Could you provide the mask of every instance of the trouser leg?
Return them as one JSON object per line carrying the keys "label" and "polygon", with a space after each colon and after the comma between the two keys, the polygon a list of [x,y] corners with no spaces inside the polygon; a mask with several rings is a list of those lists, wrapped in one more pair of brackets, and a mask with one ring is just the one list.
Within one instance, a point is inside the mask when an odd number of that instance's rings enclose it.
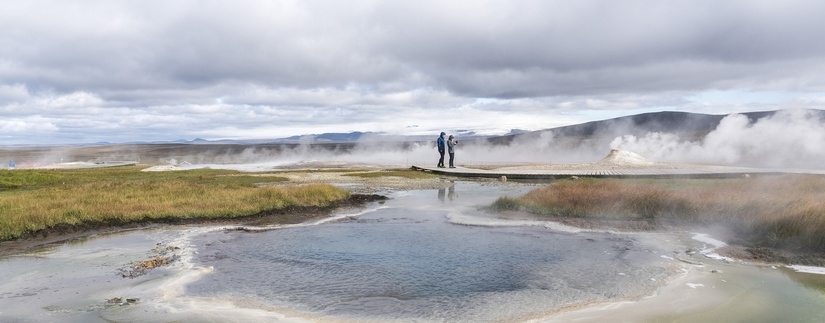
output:
{"label": "trouser leg", "polygon": [[454,167],[454,153],[449,153],[449,165],[450,167]]}

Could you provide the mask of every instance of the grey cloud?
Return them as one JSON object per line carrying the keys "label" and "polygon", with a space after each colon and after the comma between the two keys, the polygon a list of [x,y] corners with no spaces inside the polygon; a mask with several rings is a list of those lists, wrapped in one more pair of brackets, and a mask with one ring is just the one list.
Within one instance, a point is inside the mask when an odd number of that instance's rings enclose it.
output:
{"label": "grey cloud", "polygon": [[[510,96],[534,96],[576,93],[606,93],[637,89],[628,87],[664,83],[649,90],[707,88],[709,84],[746,75],[767,80],[767,73],[775,72],[779,62],[824,56],[825,45],[812,30],[823,30],[825,25],[822,15],[825,4],[809,1],[777,5],[751,2],[685,1],[598,1],[555,2],[545,1],[528,6],[505,7],[502,12],[482,12],[491,19],[481,19],[468,10],[469,15],[443,15],[432,18],[430,6],[411,6],[391,18],[394,38],[382,45],[406,61],[416,63],[451,89],[467,95]],[[808,67],[803,65],[784,72],[789,76]]]}
{"label": "grey cloud", "polygon": [[350,84],[381,84],[400,82],[410,89],[425,81],[468,96],[515,97],[629,91],[628,84],[660,83],[670,69],[688,77],[650,89],[655,91],[667,86],[689,89],[747,74],[759,77],[771,62],[820,57],[825,53],[825,45],[814,30],[825,30],[825,3],[810,1],[777,4],[746,1],[631,1],[435,2],[429,3],[400,1],[389,3],[357,1],[345,6],[323,1],[230,3],[201,1],[139,3],[89,1],[87,6],[48,1],[26,6],[48,21],[24,19],[26,9],[10,10],[4,28],[18,31],[4,38],[3,58],[20,65],[13,80],[23,80],[32,88],[49,88],[66,92],[95,88],[105,97],[110,92],[139,88],[157,90],[167,87],[198,89],[226,82],[250,82],[271,87],[344,87]]}
{"label": "grey cloud", "polygon": [[[224,126],[228,129],[261,128],[271,125],[360,124],[402,122],[404,113],[433,118],[434,111],[456,110],[532,112],[625,109],[659,106],[700,109],[681,98],[689,92],[743,88],[773,91],[820,92],[825,90],[825,45],[819,31],[825,30],[825,2],[796,0],[782,2],[689,0],[668,2],[644,0],[606,1],[369,1],[199,1],[9,0],[0,11],[0,112],[5,119],[4,129],[41,129],[46,133],[70,132],[97,138],[112,130],[174,139]],[[472,104],[476,98],[512,100],[501,104]],[[83,119],[104,121],[76,126]],[[116,118],[140,120],[124,123]]]}

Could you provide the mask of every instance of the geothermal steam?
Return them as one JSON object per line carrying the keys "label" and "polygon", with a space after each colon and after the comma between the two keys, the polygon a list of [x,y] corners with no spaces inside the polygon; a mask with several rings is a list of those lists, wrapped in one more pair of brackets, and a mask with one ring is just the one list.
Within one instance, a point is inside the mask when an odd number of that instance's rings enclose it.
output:
{"label": "geothermal steam", "polygon": [[723,119],[715,130],[699,141],[686,141],[671,133],[649,133],[642,137],[628,135],[619,137],[612,141],[611,148],[632,151],[649,159],[662,162],[681,162],[752,166],[778,168],[808,168],[817,169],[825,167],[825,124],[813,110],[783,110],[773,115],[752,122],[743,115],[734,114]]}

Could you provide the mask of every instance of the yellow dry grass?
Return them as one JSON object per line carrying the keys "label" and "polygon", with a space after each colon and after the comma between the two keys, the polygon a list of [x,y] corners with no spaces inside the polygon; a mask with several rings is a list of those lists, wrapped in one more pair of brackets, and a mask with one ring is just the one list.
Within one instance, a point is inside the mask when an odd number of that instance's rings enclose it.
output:
{"label": "yellow dry grass", "polygon": [[228,218],[247,216],[292,207],[325,207],[349,197],[348,191],[326,184],[274,186],[259,186],[257,181],[283,181],[279,178],[260,179],[229,171],[199,170],[190,172],[148,173],[139,172],[137,168],[115,170],[23,171],[4,172],[6,183],[14,183],[0,190],[0,240],[13,239],[27,233],[49,228],[59,224],[75,225],[83,223],[106,222],[124,223],[151,220]]}
{"label": "yellow dry grass", "polygon": [[667,220],[671,222],[708,225],[721,224],[731,227],[744,239],[755,245],[801,249],[816,251],[825,250],[825,177],[806,175],[784,175],[784,176],[732,179],[697,179],[629,180],[608,179],[596,180],[562,181],[534,190],[523,196],[515,198],[504,197],[495,202],[493,206],[502,209],[519,208],[537,214],[567,217],[646,219],[652,221]]}

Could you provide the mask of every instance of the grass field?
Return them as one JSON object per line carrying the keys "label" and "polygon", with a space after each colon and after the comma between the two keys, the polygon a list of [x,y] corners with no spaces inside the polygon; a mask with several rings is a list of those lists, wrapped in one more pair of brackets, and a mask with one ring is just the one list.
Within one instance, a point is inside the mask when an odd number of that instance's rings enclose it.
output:
{"label": "grass field", "polygon": [[141,167],[124,167],[66,170],[0,170],[0,241],[13,239],[62,224],[73,225],[84,223],[108,222],[123,223],[153,220],[229,218],[248,216],[293,207],[326,207],[350,197],[348,191],[326,184],[300,185],[259,185],[269,183],[287,181],[281,176],[254,176],[236,171],[204,169],[168,172],[140,172]]}
{"label": "grass field", "polygon": [[810,175],[785,175],[779,176],[733,179],[587,179],[575,181],[560,181],[532,191],[520,197],[502,197],[493,204],[493,209],[508,210],[516,209],[547,216],[601,219],[631,219],[651,222],[696,225],[722,225],[731,229],[742,244],[757,247],[768,247],[819,253],[825,252],[825,177]]}
{"label": "grass field", "polygon": [[387,170],[367,172],[354,172],[349,174],[345,174],[345,176],[367,178],[390,177],[398,177],[410,179],[419,179],[432,178],[436,176],[429,173],[408,169],[387,169]]}

